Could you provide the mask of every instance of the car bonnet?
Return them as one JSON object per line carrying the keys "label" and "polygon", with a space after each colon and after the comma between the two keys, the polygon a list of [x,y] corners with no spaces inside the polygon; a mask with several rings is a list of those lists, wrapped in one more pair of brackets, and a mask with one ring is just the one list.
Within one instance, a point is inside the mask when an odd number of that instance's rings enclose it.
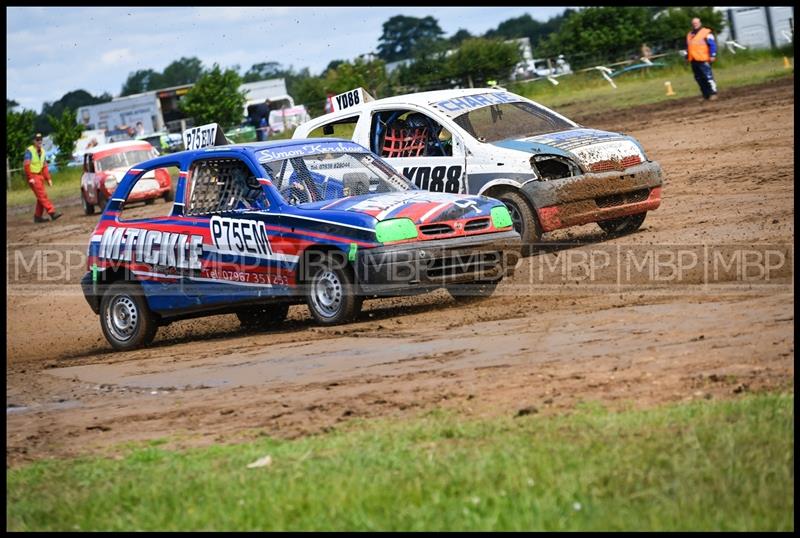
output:
{"label": "car bonnet", "polygon": [[641,163],[646,160],[645,152],[636,139],[623,134],[593,129],[580,128],[516,139],[510,139],[493,142],[493,146],[535,154],[553,154],[571,158],[579,163],[589,172],[599,164],[614,161],[625,162],[636,160]]}
{"label": "car bonnet", "polygon": [[362,213],[373,217],[379,221],[397,218],[409,218],[417,224],[427,224],[431,223],[490,216],[491,209],[502,204],[495,200],[480,196],[459,195],[418,190],[411,190],[398,192],[355,196],[332,200],[298,205],[304,209],[335,210]]}

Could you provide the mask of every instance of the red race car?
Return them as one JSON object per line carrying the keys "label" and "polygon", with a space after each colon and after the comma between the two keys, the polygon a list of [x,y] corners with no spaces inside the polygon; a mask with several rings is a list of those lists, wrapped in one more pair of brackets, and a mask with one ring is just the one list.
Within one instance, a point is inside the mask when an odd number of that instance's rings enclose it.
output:
{"label": "red race car", "polygon": [[[94,214],[96,205],[102,210],[107,202],[111,198],[119,182],[129,169],[140,163],[158,156],[158,151],[146,141],[123,141],[95,146],[87,151],[84,156],[81,183],[81,194],[84,210],[87,215]],[[127,201],[132,202],[143,201],[148,204],[153,203],[155,199],[161,198],[170,203],[174,196],[170,174],[166,169],[160,168],[149,172],[138,182]]]}

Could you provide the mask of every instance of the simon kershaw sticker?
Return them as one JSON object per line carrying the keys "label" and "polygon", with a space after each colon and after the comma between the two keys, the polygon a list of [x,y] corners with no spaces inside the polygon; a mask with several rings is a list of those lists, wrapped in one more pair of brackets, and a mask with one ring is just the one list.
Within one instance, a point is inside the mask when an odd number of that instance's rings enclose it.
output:
{"label": "simon kershaw sticker", "polygon": [[307,144],[295,146],[285,149],[278,150],[266,149],[258,152],[260,163],[283,159],[317,154],[326,152],[335,153],[353,152],[364,153],[368,151],[359,144],[344,142],[326,143]]}

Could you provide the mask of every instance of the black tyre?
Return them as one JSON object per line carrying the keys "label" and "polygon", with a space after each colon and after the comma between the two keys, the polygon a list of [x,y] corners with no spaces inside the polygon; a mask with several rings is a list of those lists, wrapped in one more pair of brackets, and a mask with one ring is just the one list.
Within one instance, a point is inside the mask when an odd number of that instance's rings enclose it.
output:
{"label": "black tyre", "polygon": [[164,201],[168,203],[174,201],[174,193],[171,187],[171,189],[164,193],[163,197]]}
{"label": "black tyre", "polygon": [[245,308],[237,312],[236,314],[243,328],[251,330],[264,330],[278,327],[286,318],[288,314],[289,304],[275,304],[261,305]]}
{"label": "black tyre", "polygon": [[307,303],[312,316],[320,323],[327,325],[344,323],[352,320],[359,314],[364,298],[356,296],[352,268],[347,264],[343,255],[336,255],[332,253],[326,253],[305,262],[309,277],[305,282]]}
{"label": "black tyre", "polygon": [[81,194],[82,202],[84,213],[87,215],[92,215],[95,213],[95,209],[94,204],[91,204],[87,202],[86,198],[84,193]]}
{"label": "black tyre", "polygon": [[158,326],[157,319],[148,307],[143,291],[139,285],[131,282],[115,282],[107,289],[102,298],[100,308],[100,321],[102,330],[106,338],[115,350],[125,351],[149,345],[154,339]]}
{"label": "black tyre", "polygon": [[145,202],[146,205],[152,205],[155,201],[155,199],[149,198],[151,199],[146,199]]}
{"label": "black tyre", "polygon": [[447,291],[456,302],[463,303],[469,302],[483,298],[490,297],[495,291],[501,280],[495,280],[493,281],[481,281],[472,283],[456,284],[448,286]]}
{"label": "black tyre", "polygon": [[608,235],[617,236],[631,233],[640,228],[645,219],[647,212],[637,214],[613,219],[601,221],[597,223]]}
{"label": "black tyre", "polygon": [[497,199],[503,202],[508,208],[511,216],[515,231],[519,233],[522,239],[523,243],[528,244],[540,242],[542,233],[537,217],[533,209],[524,197],[518,191],[507,191],[497,196]]}

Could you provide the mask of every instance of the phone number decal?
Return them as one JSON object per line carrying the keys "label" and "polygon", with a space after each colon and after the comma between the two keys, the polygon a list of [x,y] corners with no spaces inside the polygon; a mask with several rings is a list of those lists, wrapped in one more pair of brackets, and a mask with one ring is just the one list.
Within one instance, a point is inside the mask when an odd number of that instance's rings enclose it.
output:
{"label": "phone number decal", "polygon": [[282,286],[289,286],[289,281],[287,276],[279,275],[239,271],[223,270],[209,270],[202,275],[211,279],[252,284],[256,284]]}

